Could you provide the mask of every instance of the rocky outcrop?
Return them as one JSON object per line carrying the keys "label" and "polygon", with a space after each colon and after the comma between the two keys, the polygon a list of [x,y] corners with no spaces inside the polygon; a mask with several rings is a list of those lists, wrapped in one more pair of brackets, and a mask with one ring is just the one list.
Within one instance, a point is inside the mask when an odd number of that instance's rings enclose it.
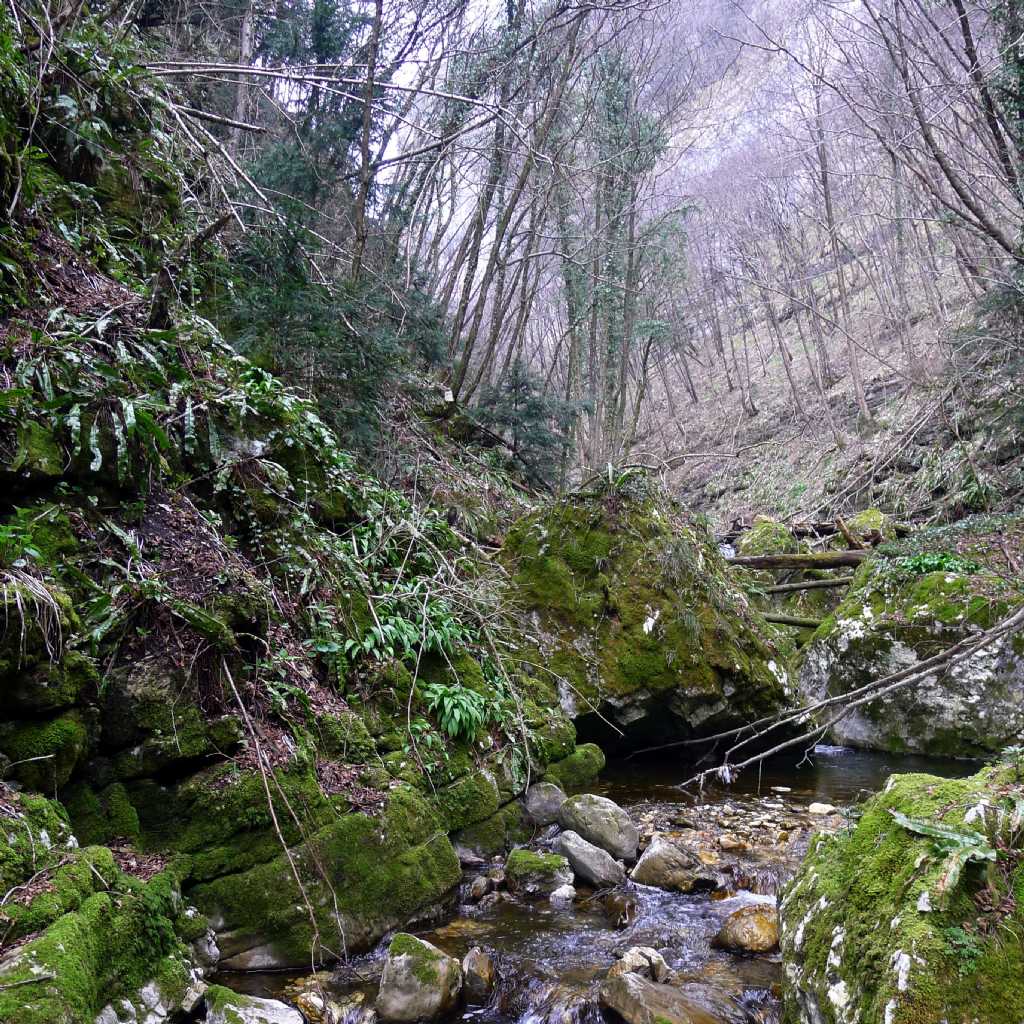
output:
{"label": "rocky outcrop", "polygon": [[1024,860],[1019,856],[1023,768],[1013,754],[1010,762],[965,779],[947,780],[925,775],[892,776],[883,792],[868,802],[854,828],[818,838],[780,903],[786,1020],[795,1024],[848,1024],[852,1021],[916,1024],[922,1021],[984,1021],[988,1024],[1018,1024],[1024,1005],[1024,912],[1018,895],[1024,886]]}
{"label": "rocky outcrop", "polygon": [[573,831],[587,841],[607,852],[614,858],[631,862],[635,860],[639,841],[639,833],[629,814],[611,800],[592,794],[583,794],[567,800],[559,810],[559,822],[564,829]]}
{"label": "rocky outcrop", "polygon": [[[1022,604],[1020,593],[1006,575],[1011,574],[989,520],[910,539],[903,555],[900,548],[861,567],[848,594],[803,650],[799,670],[800,696],[809,703],[840,696],[900,670],[908,669],[993,625]],[[954,756],[991,756],[1024,734],[1024,649],[1019,638],[1010,634],[968,658],[935,671],[914,684],[887,694],[884,701],[857,707],[832,726],[834,741],[858,747]],[[1016,528],[1009,522],[999,525],[999,534]]]}
{"label": "rocky outcrop", "polygon": [[503,556],[513,574],[515,600],[538,621],[544,638],[538,655],[558,680],[562,708],[594,730],[604,729],[595,711],[629,732],[632,742],[643,738],[690,736],[746,722],[778,709],[785,700],[787,678],[784,660],[773,645],[772,635],[733,580],[708,531],[688,518],[645,477],[633,477],[618,488],[590,497],[572,495],[519,522],[508,535]]}
{"label": "rocky outcrop", "polygon": [[587,841],[571,830],[561,832],[555,841],[554,850],[567,859],[577,879],[597,888],[613,887],[625,881],[625,871],[622,865],[603,849]]}
{"label": "rocky outcrop", "polygon": [[462,989],[462,970],[459,962],[431,944],[406,933],[399,933],[391,940],[376,1002],[377,1012],[382,1021],[407,1022],[433,1020],[449,1012],[457,1006]]}

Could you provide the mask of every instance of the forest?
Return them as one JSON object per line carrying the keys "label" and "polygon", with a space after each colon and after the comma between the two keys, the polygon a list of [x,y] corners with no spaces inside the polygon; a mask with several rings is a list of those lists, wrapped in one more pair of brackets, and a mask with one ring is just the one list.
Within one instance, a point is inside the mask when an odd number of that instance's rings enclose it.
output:
{"label": "forest", "polygon": [[1024,992],[1024,3],[1007,0],[1,0],[0,42],[0,1024],[1020,1024]]}

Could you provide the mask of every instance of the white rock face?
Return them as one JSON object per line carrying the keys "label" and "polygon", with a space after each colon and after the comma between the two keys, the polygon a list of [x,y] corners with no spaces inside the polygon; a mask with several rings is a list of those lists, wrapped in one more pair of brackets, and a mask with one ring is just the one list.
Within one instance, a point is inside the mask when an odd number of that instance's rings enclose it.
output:
{"label": "white rock face", "polygon": [[[1015,639],[1011,634],[949,668],[941,667],[912,685],[887,694],[884,701],[854,709],[832,728],[834,742],[861,748],[963,756],[983,756],[1000,751],[1024,733],[1024,654],[1015,649]],[[935,572],[902,582],[886,580],[884,590],[873,591],[870,582],[860,594],[850,596],[837,612],[834,628],[823,636],[817,636],[804,650],[798,678],[799,695],[808,703],[851,692],[871,681],[918,665],[923,660],[980,631],[967,617],[973,596],[970,586],[950,583],[958,578]],[[915,596],[925,587],[939,594],[930,607]],[[883,611],[873,611],[866,598],[882,592],[885,603]],[[942,608],[942,622],[935,609]]]}

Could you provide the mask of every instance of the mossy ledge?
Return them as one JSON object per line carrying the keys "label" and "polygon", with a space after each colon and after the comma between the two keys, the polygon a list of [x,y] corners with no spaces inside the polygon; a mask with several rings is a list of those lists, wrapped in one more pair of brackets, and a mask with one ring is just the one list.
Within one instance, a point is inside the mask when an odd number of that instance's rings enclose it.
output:
{"label": "mossy ledge", "polygon": [[[986,833],[985,818],[1005,808],[1004,823],[1022,792],[1019,765],[991,767],[968,779],[948,780],[920,774],[891,776],[883,792],[868,802],[853,829],[817,839],[798,874],[781,897],[782,941],[786,1024],[845,1024],[850,1021],[922,1024],[944,1020],[954,1024],[1018,1024],[1024,999],[1024,946],[1019,939],[1024,923],[1024,858],[1020,858],[1019,832],[1009,849],[1002,842],[994,863],[967,864],[957,884],[943,896],[942,879],[947,856],[937,852],[934,840],[904,827],[893,816],[893,811],[927,824],[940,824],[969,833]],[[984,904],[1002,908],[982,917],[974,897],[986,889],[991,896]]]}

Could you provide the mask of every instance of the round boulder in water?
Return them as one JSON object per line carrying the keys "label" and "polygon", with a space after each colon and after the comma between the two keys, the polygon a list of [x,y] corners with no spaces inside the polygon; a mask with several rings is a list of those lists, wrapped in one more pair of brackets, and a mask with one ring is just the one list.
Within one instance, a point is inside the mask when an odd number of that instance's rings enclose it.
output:
{"label": "round boulder in water", "polygon": [[777,908],[768,904],[756,904],[738,909],[726,919],[714,941],[715,945],[721,948],[750,953],[767,953],[777,948],[779,941],[779,925]]}
{"label": "round boulder in water", "polygon": [[431,1020],[449,1012],[457,1005],[462,989],[462,972],[459,962],[431,944],[406,933],[397,933],[390,944],[376,1002],[376,1010],[382,1020],[400,1022]]}
{"label": "round boulder in water", "polygon": [[510,854],[506,863],[506,883],[510,891],[527,896],[547,896],[563,886],[571,885],[573,878],[573,872],[566,858],[558,854],[539,853],[523,849],[516,849]]}
{"label": "round boulder in water", "polygon": [[559,811],[559,822],[563,828],[577,833],[586,840],[611,854],[614,858],[631,862],[635,860],[639,841],[639,832],[626,811],[609,799],[592,794],[583,794],[567,799]]}

